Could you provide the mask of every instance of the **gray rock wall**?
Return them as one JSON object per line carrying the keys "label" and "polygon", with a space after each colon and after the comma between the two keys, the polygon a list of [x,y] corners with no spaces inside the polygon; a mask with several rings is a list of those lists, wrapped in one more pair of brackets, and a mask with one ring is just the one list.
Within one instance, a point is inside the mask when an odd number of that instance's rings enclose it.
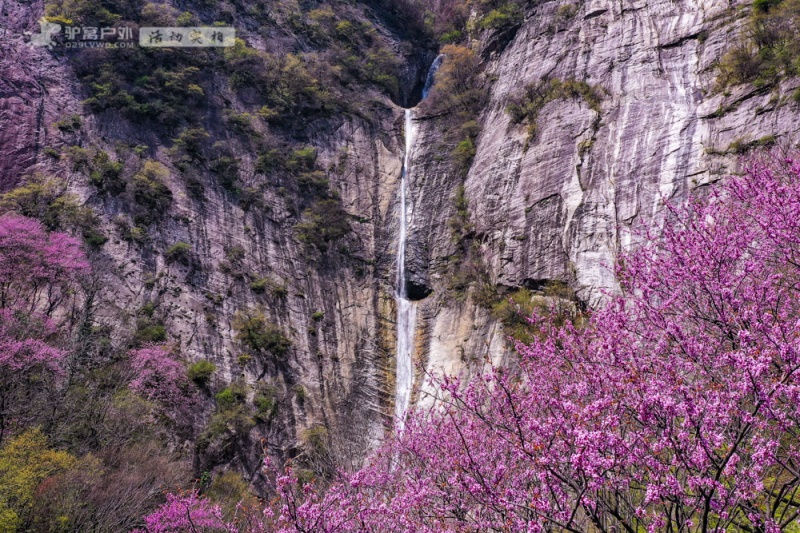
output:
{"label": "gray rock wall", "polygon": [[[773,89],[762,90],[741,86],[722,92],[715,89],[715,63],[738,39],[751,3],[715,1],[618,1],[594,0],[580,4],[574,17],[566,19],[558,14],[565,2],[544,2],[530,12],[510,44],[501,52],[491,52],[487,71],[494,79],[490,100],[483,113],[483,130],[477,142],[477,154],[465,184],[471,219],[493,283],[513,287],[549,280],[567,280],[583,301],[597,305],[604,291],[616,289],[611,269],[617,253],[635,243],[636,227],[659,222],[664,199],[680,200],[696,188],[736,171],[737,156],[727,152],[733,142],[748,143],[773,135],[779,146],[795,146],[800,140],[800,107],[789,95],[800,83],[792,79]],[[459,354],[466,353],[479,360],[488,355],[496,359],[507,353],[508,345],[497,341],[498,327],[473,301],[455,302],[442,293],[442,285],[433,275],[435,295],[422,303],[427,320],[420,323],[421,354],[431,368],[440,367],[454,373],[463,370]],[[419,151],[415,156],[412,195],[426,207],[417,210],[412,221],[414,243],[410,248],[434,270],[451,252],[446,221],[454,212],[451,199],[459,181],[438,168],[434,139],[440,136],[433,121],[423,123]],[[605,91],[599,115],[580,99],[561,99],[546,104],[539,114],[537,136],[526,149],[527,127],[512,124],[505,109],[511,96],[544,77],[584,81]],[[470,327],[464,328],[459,321],[468,320]]]}

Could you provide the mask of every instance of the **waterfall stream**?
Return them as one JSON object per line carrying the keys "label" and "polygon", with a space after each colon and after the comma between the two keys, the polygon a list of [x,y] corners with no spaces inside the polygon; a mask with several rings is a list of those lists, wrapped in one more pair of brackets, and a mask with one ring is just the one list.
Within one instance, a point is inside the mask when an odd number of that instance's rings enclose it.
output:
{"label": "waterfall stream", "polygon": [[[396,394],[395,401],[395,423],[397,429],[402,429],[410,403],[413,386],[413,363],[414,341],[416,326],[417,304],[408,299],[408,287],[405,264],[408,232],[408,216],[407,193],[410,170],[411,154],[415,139],[415,123],[412,109],[405,109],[404,133],[405,141],[405,148],[400,187],[400,213],[398,243],[396,288],[395,297],[397,308]],[[424,99],[428,94],[433,84],[436,72],[445,57],[441,55],[434,60],[430,68],[422,94]]]}
{"label": "waterfall stream", "polygon": [[411,109],[405,109],[405,150],[400,189],[400,214],[398,244],[396,292],[397,314],[397,353],[395,414],[397,427],[402,428],[405,415],[409,405],[413,384],[413,359],[414,337],[416,322],[416,304],[408,299],[405,259],[407,240],[407,230],[408,220],[406,191],[409,168],[410,153],[414,140],[414,130],[413,113]]}

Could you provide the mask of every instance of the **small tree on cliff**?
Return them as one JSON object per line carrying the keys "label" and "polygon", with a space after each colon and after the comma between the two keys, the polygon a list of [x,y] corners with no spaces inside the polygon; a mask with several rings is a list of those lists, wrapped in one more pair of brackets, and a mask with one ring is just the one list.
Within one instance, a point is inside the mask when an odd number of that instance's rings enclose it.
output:
{"label": "small tree on cliff", "polygon": [[130,362],[132,377],[129,383],[129,388],[136,393],[155,404],[161,412],[174,418],[180,415],[186,415],[186,408],[190,407],[194,401],[195,388],[188,378],[186,368],[182,362],[178,360],[171,346],[164,345],[148,345],[142,348],[130,351]]}
{"label": "small tree on cliff", "polygon": [[28,421],[27,416],[35,407],[35,399],[49,384],[50,378],[59,374],[65,352],[46,343],[46,339],[51,338],[57,331],[51,322],[8,309],[0,309],[0,443],[10,429],[24,427]]}

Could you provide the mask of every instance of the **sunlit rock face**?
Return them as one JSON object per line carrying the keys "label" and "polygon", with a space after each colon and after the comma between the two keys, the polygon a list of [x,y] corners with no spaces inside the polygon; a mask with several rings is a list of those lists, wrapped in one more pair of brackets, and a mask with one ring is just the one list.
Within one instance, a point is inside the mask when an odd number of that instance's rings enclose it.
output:
{"label": "sunlit rock face", "polygon": [[[635,243],[641,226],[659,222],[665,200],[678,200],[736,170],[737,156],[726,152],[735,141],[746,143],[773,136],[780,146],[795,146],[800,138],[799,107],[788,97],[800,82],[790,79],[774,90],[756,90],[752,86],[731,88],[727,94],[716,89],[715,62],[736,42],[747,19],[740,15],[750,2],[699,1],[612,2],[599,0],[582,3],[571,17],[563,17],[563,2],[546,2],[536,7],[504,48],[488,37],[482,43],[493,83],[473,164],[464,184],[472,222],[493,282],[504,287],[522,287],[533,281],[564,280],[590,305],[598,305],[606,291],[617,290],[612,268],[617,253]],[[470,303],[448,299],[435,272],[453,252],[446,221],[454,212],[452,197],[460,180],[450,176],[431,148],[440,135],[435,118],[421,124],[410,193],[416,203],[409,247],[410,263],[420,272],[428,270],[434,295],[423,302],[419,353],[428,355],[430,366],[456,371],[464,366],[457,360],[503,359],[509,344],[497,341],[489,314]],[[510,97],[544,77],[583,81],[604,92],[599,114],[581,99],[558,99],[545,105],[538,116],[536,137],[529,141],[526,125],[513,125],[506,109]],[[470,328],[460,329],[459,320],[469,320]]]}

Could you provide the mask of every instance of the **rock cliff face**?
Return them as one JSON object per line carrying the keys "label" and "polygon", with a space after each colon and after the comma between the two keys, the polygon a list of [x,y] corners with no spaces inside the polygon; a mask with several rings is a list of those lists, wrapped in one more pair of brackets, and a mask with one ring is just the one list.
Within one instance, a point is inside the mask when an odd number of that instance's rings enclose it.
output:
{"label": "rock cliff face", "polygon": [[[573,10],[565,10],[563,2],[544,2],[530,12],[512,40],[501,52],[485,47],[489,75],[494,79],[475,158],[464,185],[478,244],[493,283],[509,287],[540,286],[544,280],[566,280],[585,303],[597,304],[604,290],[615,290],[615,281],[610,268],[618,251],[634,244],[637,225],[659,223],[664,199],[677,200],[737,169],[732,148],[763,140],[794,147],[800,139],[799,106],[787,97],[799,85],[795,79],[769,91],[740,86],[725,94],[715,89],[716,63],[739,37],[749,2],[695,1],[615,2],[599,0],[582,3]],[[413,265],[430,274],[435,294],[423,302],[419,353],[426,354],[428,365],[456,373],[463,368],[459,359],[502,358],[507,350],[501,329],[471,299],[458,303],[444,293],[435,271],[453,252],[446,221],[454,212],[451,199],[459,182],[445,173],[429,149],[439,134],[436,119],[422,122],[411,188],[415,204],[410,247]],[[546,104],[537,117],[537,137],[529,144],[527,128],[512,123],[505,109],[510,99],[525,86],[544,78],[585,81],[605,92],[599,114],[581,99],[557,99]]]}
{"label": "rock cliff face", "polygon": [[[715,63],[739,34],[745,2],[591,0],[564,10],[565,1],[540,2],[513,35],[487,35],[471,44],[482,54],[492,86],[473,163],[465,179],[453,173],[441,149],[442,119],[418,116],[418,137],[411,155],[408,269],[421,297],[419,312],[416,354],[428,368],[462,373],[468,360],[507,358],[510,349],[502,326],[470,295],[457,299],[447,291],[446,266],[455,249],[447,222],[455,213],[454,192],[463,184],[475,233],[474,240],[492,283],[505,287],[536,287],[549,280],[566,281],[590,306],[616,284],[608,268],[618,251],[633,244],[636,225],[659,220],[663,199],[679,198],[735,169],[736,156],[727,153],[730,145],[770,137],[791,146],[800,139],[800,109],[785,98],[798,84],[790,81],[768,92],[740,86],[723,95],[714,91]],[[44,146],[91,145],[114,149],[112,140],[121,137],[113,116],[83,116],[84,129],[67,141],[52,124],[64,115],[81,112],[81,91],[69,68],[48,49],[29,47],[23,32],[36,32],[42,5],[3,0],[0,4],[0,188],[7,190],[27,174],[42,172],[61,177],[100,217],[110,239],[93,258],[110,304],[102,309],[102,321],[135,325],[138,309],[150,301],[188,360],[211,359],[221,370],[220,380],[273,381],[287,406],[279,426],[265,435],[275,451],[291,452],[302,429],[324,422],[342,457],[359,457],[391,426],[394,355],[394,282],[399,182],[402,159],[402,109],[386,101],[372,121],[356,117],[334,117],[319,124],[311,140],[333,189],[339,192],[353,230],[339,250],[312,253],[296,239],[286,201],[278,192],[267,188],[260,208],[244,211],[218,185],[206,184],[204,202],[198,203],[167,157],[165,147],[151,146],[149,156],[167,164],[174,201],[167,217],[151,237],[163,249],[177,242],[190,243],[193,258],[188,265],[166,261],[163,255],[120,238],[114,224],[121,206],[98,195],[83,176],[43,152]],[[512,123],[506,109],[510,97],[544,77],[583,81],[604,91],[598,112],[581,99],[553,99],[540,110],[536,137],[529,142],[527,128]],[[287,361],[276,368],[260,362],[239,365],[243,348],[234,338],[231,319],[238,310],[258,307],[287,333],[293,345]],[[257,294],[229,268],[219,268],[234,246],[244,251],[235,270],[255,273],[287,288],[283,296]],[[244,179],[254,176],[255,156],[244,147],[237,155]]]}
{"label": "rock cliff face", "polygon": [[[0,49],[0,191],[7,191],[29,175],[48,175],[67,181],[70,190],[101,216],[101,230],[111,238],[91,257],[103,293],[98,322],[115,326],[121,341],[134,330],[146,302],[155,306],[154,316],[165,325],[170,342],[178,343],[186,360],[208,359],[217,366],[216,379],[223,383],[242,378],[249,382],[266,382],[276,387],[281,408],[276,423],[253,430],[252,443],[261,438],[278,455],[293,454],[302,429],[325,423],[339,457],[356,459],[381,439],[393,411],[393,261],[391,243],[402,158],[402,110],[387,101],[374,114],[378,121],[354,117],[335,117],[319,124],[309,143],[317,150],[317,165],[325,169],[332,189],[338,192],[353,231],[340,246],[346,250],[313,251],[299,242],[293,227],[298,220],[277,188],[266,188],[258,209],[245,210],[218,184],[204,183],[203,202],[198,202],[171,161],[166,148],[154,141],[146,156],[165,164],[170,171],[166,183],[174,198],[167,214],[143,244],[120,238],[118,223],[123,210],[117,199],[100,196],[84,174],[71,168],[62,151],[72,145],[116,151],[115,142],[129,134],[124,120],[110,112],[101,117],[85,114],[80,101],[86,97],[63,56],[29,44],[26,33],[38,33],[43,6],[6,0],[0,7],[3,13]],[[247,348],[236,341],[232,321],[237,311],[259,309],[287,335],[292,345],[287,361],[277,364],[257,360],[242,365],[239,355],[247,355]],[[242,181],[253,180],[256,155],[247,146],[236,152]],[[171,262],[160,252],[181,241],[191,245],[189,262]],[[82,115],[81,131],[64,135],[54,124],[70,114]],[[247,470],[257,467],[259,450],[253,448],[254,456],[238,458]],[[255,292],[244,274],[268,281],[265,290]],[[43,153],[45,146],[62,153],[61,158]],[[137,159],[128,149],[121,158]]]}

